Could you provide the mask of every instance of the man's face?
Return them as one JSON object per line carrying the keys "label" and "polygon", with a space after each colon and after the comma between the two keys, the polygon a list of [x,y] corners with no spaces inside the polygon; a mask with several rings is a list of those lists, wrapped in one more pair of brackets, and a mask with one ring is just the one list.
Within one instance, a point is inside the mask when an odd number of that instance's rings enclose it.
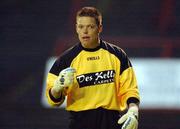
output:
{"label": "man's face", "polygon": [[99,34],[102,30],[102,26],[97,26],[95,19],[92,17],[87,17],[83,16],[85,17],[78,17],[77,20],[76,29],[78,36],[79,39],[83,47],[88,48],[93,48],[98,46],[99,44],[98,42],[99,38]]}

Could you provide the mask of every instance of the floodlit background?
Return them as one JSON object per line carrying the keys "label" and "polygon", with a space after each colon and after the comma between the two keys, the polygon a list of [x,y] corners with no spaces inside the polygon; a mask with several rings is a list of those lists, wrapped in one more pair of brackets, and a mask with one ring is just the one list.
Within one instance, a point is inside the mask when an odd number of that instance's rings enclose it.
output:
{"label": "floodlit background", "polygon": [[47,104],[44,98],[44,92],[46,73],[54,60],[52,57],[56,57],[66,49],[78,41],[75,31],[75,12],[84,6],[95,6],[103,13],[103,24],[104,28],[101,37],[105,40],[115,44],[124,49],[131,59],[137,75],[141,98],[139,129],[180,129],[180,41],[180,1],[176,0],[152,0],[148,1],[142,0],[100,0],[96,1],[92,0],[56,0],[52,1],[42,0],[0,0],[0,73],[1,77],[0,86],[0,129],[68,129],[68,114],[63,107],[59,109],[50,108]]}

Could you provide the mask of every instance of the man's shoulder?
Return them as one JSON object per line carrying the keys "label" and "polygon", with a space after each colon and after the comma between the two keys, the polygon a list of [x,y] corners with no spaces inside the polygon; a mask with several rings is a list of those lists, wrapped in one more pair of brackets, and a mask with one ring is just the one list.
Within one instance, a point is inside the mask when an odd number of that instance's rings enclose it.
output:
{"label": "man's shoulder", "polygon": [[102,40],[103,46],[102,44],[102,48],[110,52],[110,53],[117,54],[117,53],[120,54],[125,54],[125,53],[123,49],[117,45],[116,46],[117,42],[116,44],[111,42],[103,41]]}
{"label": "man's shoulder", "polygon": [[73,56],[77,54],[81,51],[81,48],[79,43],[76,43],[76,44],[72,46],[67,49],[62,53],[60,53],[62,54],[58,56],[62,58],[63,57],[69,57]]}

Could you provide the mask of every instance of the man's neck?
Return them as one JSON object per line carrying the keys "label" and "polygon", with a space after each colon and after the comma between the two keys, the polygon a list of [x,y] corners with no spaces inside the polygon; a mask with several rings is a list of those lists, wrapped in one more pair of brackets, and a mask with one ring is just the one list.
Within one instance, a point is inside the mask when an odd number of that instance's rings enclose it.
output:
{"label": "man's neck", "polygon": [[93,49],[99,46],[100,44],[100,39],[98,37],[98,40],[92,44],[88,45],[86,45],[82,44],[82,45],[84,48]]}

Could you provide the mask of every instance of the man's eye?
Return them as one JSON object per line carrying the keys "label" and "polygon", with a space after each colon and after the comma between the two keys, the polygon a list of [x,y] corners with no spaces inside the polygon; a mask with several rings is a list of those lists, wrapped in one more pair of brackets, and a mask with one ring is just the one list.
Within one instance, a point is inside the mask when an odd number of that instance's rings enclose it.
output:
{"label": "man's eye", "polygon": [[90,25],[89,28],[93,29],[95,27],[92,25]]}
{"label": "man's eye", "polygon": [[80,25],[80,26],[77,27],[81,29],[84,27]]}

